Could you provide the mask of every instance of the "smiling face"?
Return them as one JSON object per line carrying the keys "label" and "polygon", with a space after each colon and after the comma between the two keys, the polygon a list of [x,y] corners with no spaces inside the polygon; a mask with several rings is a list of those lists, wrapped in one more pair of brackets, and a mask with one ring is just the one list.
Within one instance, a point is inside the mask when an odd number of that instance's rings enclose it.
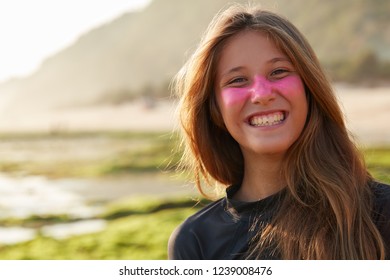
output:
{"label": "smiling face", "polygon": [[215,86],[217,101],[225,126],[234,139],[238,142],[245,157],[250,154],[262,155],[269,154],[284,154],[287,150],[298,138],[304,127],[308,111],[308,107],[303,82],[287,56],[277,48],[273,41],[266,34],[256,31],[244,31],[232,37],[226,42],[217,65],[217,72]]}

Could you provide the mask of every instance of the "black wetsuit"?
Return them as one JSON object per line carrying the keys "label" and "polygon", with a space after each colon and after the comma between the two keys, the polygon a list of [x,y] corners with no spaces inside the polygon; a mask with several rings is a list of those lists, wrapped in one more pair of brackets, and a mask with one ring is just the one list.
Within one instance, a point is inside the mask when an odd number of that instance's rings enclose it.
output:
{"label": "black wetsuit", "polygon": [[[227,196],[210,204],[189,218],[174,231],[171,236],[168,247],[168,251],[169,259],[210,259],[240,259],[245,258],[248,251],[249,243],[258,230],[258,226],[252,225],[263,225],[268,223],[276,210],[278,204],[278,200],[285,194],[285,190],[259,201],[253,202],[242,202],[231,199],[240,187],[234,186],[227,188]],[[386,250],[387,254],[386,258],[390,259],[390,186],[383,184],[374,183],[373,187],[374,199],[373,220],[381,234],[387,247]],[[266,252],[259,258],[264,259],[279,259],[278,256],[270,252]]]}

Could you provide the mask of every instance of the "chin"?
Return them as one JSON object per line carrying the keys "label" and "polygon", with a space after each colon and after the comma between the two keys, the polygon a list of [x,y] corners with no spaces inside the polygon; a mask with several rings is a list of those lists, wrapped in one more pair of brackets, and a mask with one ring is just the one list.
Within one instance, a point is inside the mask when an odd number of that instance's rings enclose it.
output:
{"label": "chin", "polygon": [[287,144],[279,143],[281,144],[274,143],[272,144],[265,144],[260,146],[244,149],[248,152],[258,156],[269,156],[267,155],[278,156],[276,155],[282,156],[286,153],[288,149],[291,145]]}

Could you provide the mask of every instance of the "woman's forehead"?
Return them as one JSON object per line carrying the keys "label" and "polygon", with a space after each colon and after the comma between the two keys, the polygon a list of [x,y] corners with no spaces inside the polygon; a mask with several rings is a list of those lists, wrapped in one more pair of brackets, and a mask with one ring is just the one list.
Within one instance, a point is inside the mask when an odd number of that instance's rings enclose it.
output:
{"label": "woman's forehead", "polygon": [[221,75],[224,72],[229,71],[247,65],[253,64],[254,62],[261,63],[275,62],[277,60],[281,60],[290,61],[287,55],[282,51],[280,49],[274,41],[267,33],[254,30],[244,30],[227,39],[221,50],[217,64],[217,70]]}

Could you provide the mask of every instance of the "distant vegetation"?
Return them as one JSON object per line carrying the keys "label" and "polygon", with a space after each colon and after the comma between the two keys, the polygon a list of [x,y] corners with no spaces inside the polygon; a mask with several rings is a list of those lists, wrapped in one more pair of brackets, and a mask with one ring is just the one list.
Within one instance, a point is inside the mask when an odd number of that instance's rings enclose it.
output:
{"label": "distant vegetation", "polygon": [[386,83],[386,82],[390,84],[390,61],[384,61],[380,60],[375,52],[371,50],[366,50],[368,51],[363,51],[354,56],[346,57],[345,59],[341,59],[335,62],[326,64],[325,65],[329,71],[334,81],[340,81],[352,83],[356,84],[369,85],[374,85]]}

